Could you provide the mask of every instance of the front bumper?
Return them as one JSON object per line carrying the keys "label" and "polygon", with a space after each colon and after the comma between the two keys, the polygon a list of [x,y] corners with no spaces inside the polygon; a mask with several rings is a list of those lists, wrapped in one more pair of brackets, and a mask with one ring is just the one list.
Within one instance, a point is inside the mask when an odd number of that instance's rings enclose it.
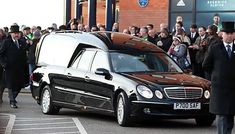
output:
{"label": "front bumper", "polygon": [[132,101],[132,105],[131,109],[132,113],[132,116],[151,117],[155,116],[159,118],[169,118],[173,119],[184,118],[194,118],[207,116],[211,116],[212,114],[209,113],[209,103],[201,103],[201,108],[199,109],[180,109],[175,110],[174,107],[174,102],[166,102],[168,103],[162,102],[157,102],[139,101]]}

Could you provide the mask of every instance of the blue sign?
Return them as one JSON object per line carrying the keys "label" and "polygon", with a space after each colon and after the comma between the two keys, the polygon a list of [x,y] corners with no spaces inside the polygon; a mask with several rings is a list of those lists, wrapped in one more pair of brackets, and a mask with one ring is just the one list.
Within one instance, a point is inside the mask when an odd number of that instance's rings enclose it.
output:
{"label": "blue sign", "polygon": [[229,11],[234,10],[234,8],[235,0],[197,0],[196,3],[196,11]]}
{"label": "blue sign", "polygon": [[138,2],[141,8],[142,7],[146,7],[148,5],[149,1],[150,0],[138,0]]}

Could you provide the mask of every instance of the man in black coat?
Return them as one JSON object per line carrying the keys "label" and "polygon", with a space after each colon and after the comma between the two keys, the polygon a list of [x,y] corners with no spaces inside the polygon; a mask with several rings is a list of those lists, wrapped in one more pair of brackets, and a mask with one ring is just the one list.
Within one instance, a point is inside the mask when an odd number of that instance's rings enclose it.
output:
{"label": "man in black coat", "polygon": [[15,100],[22,87],[24,87],[25,83],[25,65],[27,64],[26,49],[26,45],[19,40],[18,40],[20,37],[19,30],[19,26],[17,25],[12,25],[10,29],[11,30],[10,32],[11,38],[4,40],[0,49],[0,63],[5,71],[5,87],[8,88],[9,93],[10,105],[13,108],[17,108],[16,101],[17,100]]}
{"label": "man in black coat", "polygon": [[209,73],[211,73],[211,79],[212,87],[211,91],[210,108],[210,112],[217,115],[217,128],[218,134],[231,134],[233,127],[234,123],[235,107],[235,70],[234,72],[235,66],[235,49],[233,33],[235,32],[234,26],[234,22],[222,22],[222,29],[221,29],[223,41],[222,42],[211,44],[205,57],[203,64],[203,69]]}

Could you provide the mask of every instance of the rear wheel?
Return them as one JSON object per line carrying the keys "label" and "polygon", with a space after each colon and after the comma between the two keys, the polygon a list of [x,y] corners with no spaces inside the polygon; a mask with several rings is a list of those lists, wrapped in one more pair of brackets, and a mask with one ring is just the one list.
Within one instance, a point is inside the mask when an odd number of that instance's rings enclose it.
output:
{"label": "rear wheel", "polygon": [[116,114],[117,120],[119,125],[125,127],[125,126],[129,126],[131,124],[130,109],[130,103],[127,96],[124,92],[122,92],[118,95],[117,99],[117,103],[116,108],[117,106],[116,111],[117,109]]}
{"label": "rear wheel", "polygon": [[52,102],[51,91],[49,87],[50,86],[45,86],[43,89],[42,93],[41,102],[41,109],[44,114],[57,114],[59,112],[60,108],[53,105]]}
{"label": "rear wheel", "polygon": [[209,115],[211,116],[207,116],[199,117],[195,118],[196,124],[199,126],[211,126],[213,123],[215,119],[215,116],[213,115]]}

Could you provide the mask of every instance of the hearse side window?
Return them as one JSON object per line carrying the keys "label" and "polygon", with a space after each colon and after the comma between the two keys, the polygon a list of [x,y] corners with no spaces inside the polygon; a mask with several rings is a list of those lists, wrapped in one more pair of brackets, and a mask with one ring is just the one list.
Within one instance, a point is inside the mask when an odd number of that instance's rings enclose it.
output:
{"label": "hearse side window", "polygon": [[103,68],[109,70],[110,70],[109,64],[108,60],[107,53],[103,52],[97,52],[93,61],[91,69],[91,72],[95,72],[97,68]]}
{"label": "hearse side window", "polygon": [[79,53],[74,60],[71,66],[73,68],[77,68],[77,66],[82,56],[82,53],[85,51],[80,51]]}
{"label": "hearse side window", "polygon": [[81,56],[81,58],[78,64],[77,69],[82,69],[80,70],[88,71],[94,56],[96,52],[97,51],[90,51],[88,50],[84,52]]}

